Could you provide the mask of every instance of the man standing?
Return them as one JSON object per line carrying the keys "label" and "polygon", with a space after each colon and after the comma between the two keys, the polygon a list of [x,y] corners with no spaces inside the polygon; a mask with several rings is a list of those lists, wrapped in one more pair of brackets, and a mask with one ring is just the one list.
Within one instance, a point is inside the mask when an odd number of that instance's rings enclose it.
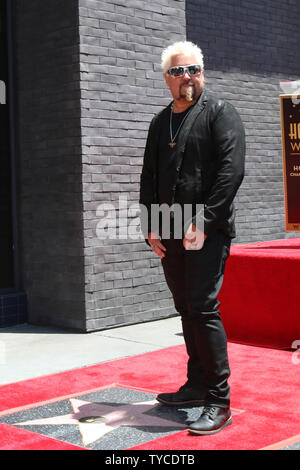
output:
{"label": "man standing", "polygon": [[[229,255],[231,241],[235,236],[233,200],[242,181],[244,173],[245,143],[244,128],[238,113],[230,103],[214,98],[204,88],[203,52],[194,44],[186,41],[173,44],[164,50],[162,56],[162,66],[166,83],[174,99],[169,105],[153,118],[149,129],[141,177],[140,204],[147,209],[146,229],[142,220],[142,229],[146,240],[153,252],[161,258],[167,284],[173,296],[175,308],[181,316],[183,332],[188,355],[187,382],[176,392],[159,394],[156,400],[167,405],[197,404],[204,407],[200,418],[187,428],[194,434],[211,434],[219,431],[232,422],[230,407],[230,391],[228,383],[230,372],[227,353],[227,339],[220,315],[217,297],[222,285],[226,259]],[[151,218],[151,205],[166,204],[171,208],[175,204],[192,206],[192,217],[189,224],[185,225],[181,239],[174,236],[174,219],[173,221],[173,236],[162,238],[161,225],[154,224]],[[203,204],[203,212],[197,211],[197,204]]]}

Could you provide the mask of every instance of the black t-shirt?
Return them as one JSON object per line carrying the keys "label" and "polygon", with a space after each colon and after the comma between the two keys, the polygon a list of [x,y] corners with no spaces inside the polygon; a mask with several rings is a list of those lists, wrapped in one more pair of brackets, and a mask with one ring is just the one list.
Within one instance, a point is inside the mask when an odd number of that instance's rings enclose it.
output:
{"label": "black t-shirt", "polygon": [[[158,194],[159,204],[168,203],[166,204],[171,205],[172,187],[176,179],[176,170],[175,151],[176,147],[172,148],[168,145],[171,141],[170,128],[170,118],[171,108],[168,113],[166,113],[161,125],[159,141],[158,170]],[[182,122],[185,117],[191,109],[191,107],[180,113],[173,113],[172,118],[172,136],[174,137]],[[177,143],[181,128],[175,139]]]}
{"label": "black t-shirt", "polygon": [[[161,124],[159,140],[158,161],[158,200],[160,205],[164,203],[171,207],[172,199],[172,187],[173,187],[177,177],[176,166],[176,147],[170,147],[169,144],[171,142],[170,127],[170,118],[171,108],[167,114],[166,112]],[[177,142],[180,133],[183,126],[183,121],[191,110],[191,106],[188,109],[180,113],[173,113],[172,118],[172,136],[175,142]],[[174,225],[175,220],[171,217],[168,224],[167,220],[165,227],[170,227],[170,236],[172,239],[175,233],[183,234],[183,220],[180,224],[180,227]],[[162,213],[160,213],[159,223],[160,225],[160,232],[162,229]],[[177,135],[175,133],[179,130]]]}

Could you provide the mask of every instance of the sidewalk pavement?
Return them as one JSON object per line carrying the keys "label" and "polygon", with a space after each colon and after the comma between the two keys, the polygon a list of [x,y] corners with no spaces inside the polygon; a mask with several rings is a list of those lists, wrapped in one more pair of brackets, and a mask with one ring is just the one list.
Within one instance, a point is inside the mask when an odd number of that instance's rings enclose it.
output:
{"label": "sidewalk pavement", "polygon": [[90,333],[77,333],[55,328],[43,327],[26,324],[0,329],[0,386],[6,384],[92,365],[117,359],[141,354],[184,343],[181,327],[180,316],[171,318]]}

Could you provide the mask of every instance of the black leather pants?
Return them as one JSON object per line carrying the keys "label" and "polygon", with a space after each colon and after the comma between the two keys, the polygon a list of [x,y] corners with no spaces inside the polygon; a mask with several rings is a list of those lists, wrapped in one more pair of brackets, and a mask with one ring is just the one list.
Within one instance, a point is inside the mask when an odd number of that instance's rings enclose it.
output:
{"label": "black leather pants", "polygon": [[181,317],[184,337],[188,356],[187,375],[190,385],[206,392],[206,404],[224,407],[230,407],[230,391],[228,383],[230,372],[227,353],[227,339],[218,308],[220,304],[217,298],[222,285],[226,259],[229,254],[231,239],[221,231],[216,231],[213,235],[207,238],[201,250],[185,250],[181,240],[172,239],[168,240],[163,239],[162,243],[167,247],[166,256],[162,260],[166,281],[173,296],[175,307]]}

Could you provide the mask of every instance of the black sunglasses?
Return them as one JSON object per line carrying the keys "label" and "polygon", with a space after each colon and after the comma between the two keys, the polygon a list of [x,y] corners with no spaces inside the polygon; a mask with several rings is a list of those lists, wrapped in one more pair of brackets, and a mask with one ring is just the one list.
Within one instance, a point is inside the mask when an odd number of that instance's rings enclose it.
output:
{"label": "black sunglasses", "polygon": [[188,72],[189,76],[196,76],[200,75],[201,71],[202,70],[200,65],[194,64],[195,65],[181,66],[177,66],[170,68],[167,72],[167,74],[175,78],[182,77],[183,77],[186,71]]}

